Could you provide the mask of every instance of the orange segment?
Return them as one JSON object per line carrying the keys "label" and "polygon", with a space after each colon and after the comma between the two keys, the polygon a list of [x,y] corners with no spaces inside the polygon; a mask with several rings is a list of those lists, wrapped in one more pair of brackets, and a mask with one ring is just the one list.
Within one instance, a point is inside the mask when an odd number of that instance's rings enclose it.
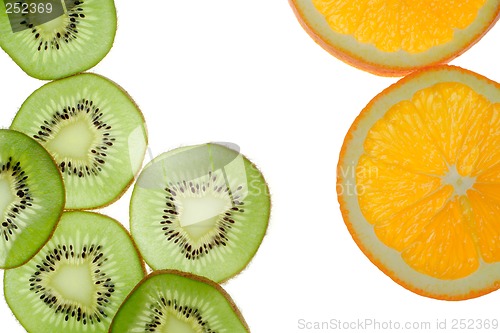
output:
{"label": "orange segment", "polygon": [[[500,201],[491,199],[479,192],[474,191],[470,191],[468,195],[474,215],[475,229],[478,239],[478,244],[482,258],[487,262],[496,262],[500,261],[500,222],[499,218],[500,214]],[[497,185],[497,192],[499,189]],[[498,191],[496,195],[498,198]]]}
{"label": "orange segment", "polygon": [[500,3],[496,0],[472,0],[450,1],[431,0],[411,1],[389,0],[289,0],[298,20],[315,41],[332,54],[354,66],[381,75],[402,75],[415,69],[446,62],[458,56],[475,43],[491,28],[498,19],[500,11]]}
{"label": "orange segment", "polygon": [[[435,139],[428,135],[427,125],[416,110],[417,106],[409,101],[402,101],[391,108],[384,116],[384,120],[376,123],[369,132],[364,144],[365,151],[369,155],[377,158],[384,162],[391,164],[396,164],[400,167],[405,168],[414,172],[427,173],[441,175],[445,173],[447,169],[446,162],[436,145]],[[426,159],[421,158],[425,155]]]}
{"label": "orange segment", "polygon": [[483,139],[477,148],[481,150],[474,167],[473,174],[479,177],[478,181],[486,181],[496,174],[496,171],[491,172],[487,170],[495,167],[499,162],[500,158],[500,103],[496,103],[492,105],[492,110],[488,110],[490,119],[488,123],[488,127],[482,134],[483,138],[487,136],[487,140]]}
{"label": "orange segment", "polygon": [[[492,151],[487,151],[493,141],[493,136],[489,133],[491,129],[496,127],[492,122],[494,113],[496,115],[495,106],[497,104],[492,104],[480,103],[477,110],[469,120],[463,130],[465,136],[461,145],[460,151],[457,152],[456,159],[456,165],[460,174],[465,175],[478,176],[477,172],[475,172],[482,157],[487,156],[491,156]],[[479,166],[480,170],[484,168],[484,164]],[[475,101],[479,102],[480,98]],[[494,156],[492,160],[496,160]],[[482,102],[486,102],[484,99]]]}
{"label": "orange segment", "polygon": [[[476,183],[473,188],[482,194],[490,198],[491,199],[496,200],[499,204],[500,202],[500,182],[496,182],[498,183]],[[469,196],[473,195],[476,192],[471,192],[470,191]],[[500,178],[500,176],[496,176]]]}
{"label": "orange segment", "polygon": [[459,199],[456,198],[451,201],[431,219],[430,223],[423,229],[416,240],[402,252],[402,257],[410,266],[418,271],[431,276],[442,279],[455,279],[464,277],[469,275],[477,269],[479,265],[479,259],[475,245],[469,226],[470,222],[467,215],[463,213],[463,208],[460,204]]}
{"label": "orange segment", "polygon": [[[497,185],[497,187],[500,183],[500,163],[498,164],[493,165],[495,166],[490,167],[485,171],[481,172],[481,168],[476,170],[481,173],[477,176],[477,180],[478,184],[476,187],[477,187],[485,183],[485,184],[489,185],[492,183]],[[491,147],[483,147],[482,152],[483,154],[485,150],[486,150]],[[490,159],[490,163],[494,163],[494,160]],[[495,154],[492,151],[491,154]]]}
{"label": "orange segment", "polygon": [[374,230],[378,238],[385,244],[401,252],[415,243],[417,239],[427,226],[435,217],[443,207],[451,195],[453,191],[451,186],[447,186],[438,190],[437,192],[423,198],[412,205],[405,208],[392,215],[388,218],[376,223]]}
{"label": "orange segment", "polygon": [[[479,132],[473,133],[471,130],[471,123],[481,124],[481,120],[485,123],[490,120],[483,117],[487,114],[483,111],[492,105],[489,101],[466,85],[459,83],[451,83],[447,82],[438,84],[432,87],[417,92],[412,99],[418,113],[425,123],[431,125],[427,127],[433,142],[437,145],[444,156],[448,164],[456,164],[458,154],[463,147],[465,138],[469,135],[481,134],[481,128],[474,128]],[[477,117],[479,121],[474,121]]]}
{"label": "orange segment", "polygon": [[419,2],[395,0],[362,0],[358,1],[346,0],[312,0],[315,7],[325,18],[332,30],[340,33],[353,35],[360,42],[373,44],[380,50],[391,52],[402,50],[412,53],[423,52],[434,46],[446,43],[453,39],[454,29],[464,29],[472,23],[486,0],[462,0],[459,7],[455,1],[428,0]]}
{"label": "orange segment", "polygon": [[[398,82],[374,98],[362,112],[350,129],[343,146],[339,163],[337,188],[343,217],[354,239],[362,250],[381,269],[408,289],[430,297],[449,299],[462,299],[484,294],[500,286],[500,141],[500,85],[474,73],[453,66],[438,66],[414,73]],[[354,192],[342,191],[349,183]],[[353,167],[355,172],[344,172]]]}
{"label": "orange segment", "polygon": [[[374,224],[388,219],[403,210],[407,209],[418,201],[428,196],[440,188],[441,182],[439,178],[411,172],[407,171],[400,167],[381,162],[373,159],[363,154],[356,169],[356,178],[358,198],[361,210],[369,223]],[[389,197],[387,193],[391,194]]]}

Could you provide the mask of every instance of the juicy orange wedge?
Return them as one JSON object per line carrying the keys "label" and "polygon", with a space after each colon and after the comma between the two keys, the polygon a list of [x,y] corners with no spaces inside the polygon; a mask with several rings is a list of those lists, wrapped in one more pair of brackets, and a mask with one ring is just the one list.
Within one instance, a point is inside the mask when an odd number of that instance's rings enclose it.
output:
{"label": "juicy orange wedge", "polygon": [[337,173],[337,192],[344,220],[354,240],[371,261],[394,280],[410,290],[429,297],[454,300],[480,296],[500,287],[500,85],[475,73],[454,66],[435,66],[409,75],[375,97],[360,114],[348,132],[342,148]]}
{"label": "juicy orange wedge", "polygon": [[500,5],[499,0],[472,0],[450,1],[429,0],[417,1],[387,0],[288,0],[301,24],[314,40],[329,52],[351,65],[376,74],[398,76],[419,68],[446,62],[458,56],[480,39],[494,24],[499,19]]}

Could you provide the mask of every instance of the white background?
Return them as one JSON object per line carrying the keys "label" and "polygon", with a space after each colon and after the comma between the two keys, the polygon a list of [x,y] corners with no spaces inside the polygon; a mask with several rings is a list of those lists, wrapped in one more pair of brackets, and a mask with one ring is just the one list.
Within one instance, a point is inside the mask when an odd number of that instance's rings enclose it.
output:
{"label": "white background", "polygon": [[[438,301],[413,294],[392,281],[371,264],[355,245],[345,227],[339,212],[335,188],[337,158],[344,136],[355,117],[371,98],[398,79],[378,77],[350,67],[331,56],[313,42],[299,25],[286,1],[256,0],[130,1],[116,0],[119,23],[115,44],[108,56],[91,71],[109,77],[128,91],[143,111],[149,131],[150,149],[153,155],[184,145],[216,141],[234,142],[263,171],[272,192],[273,208],[268,234],[255,258],[244,272],[224,285],[239,307],[253,332],[331,332],[340,330],[314,330],[300,329],[299,321],[362,320],[366,318],[386,322],[434,322],[447,319],[449,329],[452,319],[500,319],[500,291],[472,300],[457,302]],[[0,50],[0,127],[7,128],[19,107],[30,93],[45,83],[28,77]],[[499,54],[500,26],[496,26],[475,46],[453,63],[500,81]],[[10,312],[2,297],[0,301],[0,332],[25,332]],[[101,211],[128,225],[128,207],[130,195],[129,190],[120,201]]]}

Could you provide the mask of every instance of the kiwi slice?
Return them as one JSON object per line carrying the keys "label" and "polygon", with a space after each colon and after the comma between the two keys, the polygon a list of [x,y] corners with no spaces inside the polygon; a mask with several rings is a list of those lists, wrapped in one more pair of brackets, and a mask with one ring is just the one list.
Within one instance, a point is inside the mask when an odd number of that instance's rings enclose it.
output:
{"label": "kiwi slice", "polygon": [[248,333],[249,329],[244,319],[231,298],[220,286],[205,278],[174,270],[166,270],[153,272],[141,282],[130,294],[117,313],[110,327],[110,333],[137,332],[190,333]]}
{"label": "kiwi slice", "polygon": [[196,146],[182,147],[160,155],[150,162],[142,171],[134,187],[130,208],[130,226],[132,235],[147,263],[154,269],[175,269],[201,275],[218,282],[224,281],[241,271],[253,257],[260,245],[267,229],[270,211],[270,198],[267,185],[261,173],[250,161],[237,151],[223,145],[210,143]]}
{"label": "kiwi slice", "polygon": [[105,206],[116,200],[129,186],[142,165],[147,145],[146,129],[142,114],[130,97],[116,84],[101,76],[85,73],[45,84],[28,97],[14,118],[11,128],[25,133],[43,145],[54,158],[63,176],[66,188],[66,208],[71,210],[82,209],[90,209]]}
{"label": "kiwi slice", "polygon": [[7,303],[24,328],[29,332],[46,333],[107,332],[113,317],[125,298],[145,275],[144,265],[126,229],[116,221],[109,217],[94,212],[64,212],[52,237],[42,249],[25,265],[5,272],[4,281],[4,292]]}
{"label": "kiwi slice", "polygon": [[0,45],[19,66],[29,75],[38,79],[51,80],[66,77],[86,70],[94,66],[103,59],[112,47],[116,33],[117,23],[114,0],[4,0],[0,7]]}
{"label": "kiwi slice", "polygon": [[65,194],[62,178],[55,163],[45,149],[34,140],[24,134],[12,130],[0,129],[0,268],[11,268],[21,265],[29,260],[46,243],[53,231],[63,211]]}

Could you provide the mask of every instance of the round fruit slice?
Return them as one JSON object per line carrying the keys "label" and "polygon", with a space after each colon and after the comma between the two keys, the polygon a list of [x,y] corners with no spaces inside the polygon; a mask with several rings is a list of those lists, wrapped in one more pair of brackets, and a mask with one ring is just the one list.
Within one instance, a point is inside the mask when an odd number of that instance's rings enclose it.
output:
{"label": "round fruit slice", "polygon": [[62,216],[53,236],[34,258],[21,267],[6,271],[4,278],[4,290],[7,303],[24,328],[29,332],[48,333],[107,332],[112,319],[125,298],[130,292],[143,278],[145,274],[143,263],[127,231],[116,221],[106,216],[88,212],[66,212]]}
{"label": "round fruit slice", "polygon": [[28,261],[46,243],[53,231],[63,211],[65,194],[62,178],[54,162],[45,149],[34,140],[23,134],[16,131],[0,129],[0,268],[10,268],[18,266]]}
{"label": "round fruit slice", "polygon": [[26,0],[6,0],[0,7],[0,45],[25,72],[33,77],[46,80],[66,77],[86,70],[94,66],[105,57],[111,48],[114,40],[117,24],[114,0],[46,0],[42,1]]}
{"label": "round fruit slice", "polygon": [[169,270],[154,272],[147,277],[133,290],[117,313],[110,328],[110,333],[135,332],[193,333],[225,332],[230,333],[248,333],[249,329],[244,319],[231,298],[221,287],[210,280],[183,272]]}
{"label": "round fruit slice", "polygon": [[130,226],[132,235],[147,263],[154,269],[176,269],[207,277],[218,282],[226,280],[241,271],[253,257],[260,245],[267,229],[270,211],[270,198],[267,185],[259,170],[241,154],[234,150],[220,144],[205,144],[176,149],[158,156],[143,169],[137,181],[132,194],[130,210]]}
{"label": "round fruit slice", "polygon": [[292,7],[300,23],[316,42],[329,52],[345,62],[359,68],[379,75],[398,76],[406,74],[415,69],[446,62],[461,54],[479,40],[498,20],[500,12],[500,2],[496,0],[463,0],[459,5],[453,1],[391,1],[383,0],[373,1],[363,0],[359,1],[345,0],[289,0]]}
{"label": "round fruit slice", "polygon": [[344,220],[356,243],[375,265],[397,282],[416,293],[435,298],[457,300],[480,296],[500,287],[500,149],[500,85],[484,77],[457,67],[439,66],[414,73],[393,85],[374,98],[360,114],[348,132],[341,151],[337,172],[338,176],[337,191]]}
{"label": "round fruit slice", "polygon": [[145,124],[142,114],[130,97],[119,87],[109,80],[94,74],[81,74],[46,84],[29,96],[18,112],[10,128],[26,133],[44,146],[54,158],[62,173],[66,188],[66,209],[88,209],[105,206],[118,199],[131,183],[134,177],[139,171],[145,154],[147,143]]}

